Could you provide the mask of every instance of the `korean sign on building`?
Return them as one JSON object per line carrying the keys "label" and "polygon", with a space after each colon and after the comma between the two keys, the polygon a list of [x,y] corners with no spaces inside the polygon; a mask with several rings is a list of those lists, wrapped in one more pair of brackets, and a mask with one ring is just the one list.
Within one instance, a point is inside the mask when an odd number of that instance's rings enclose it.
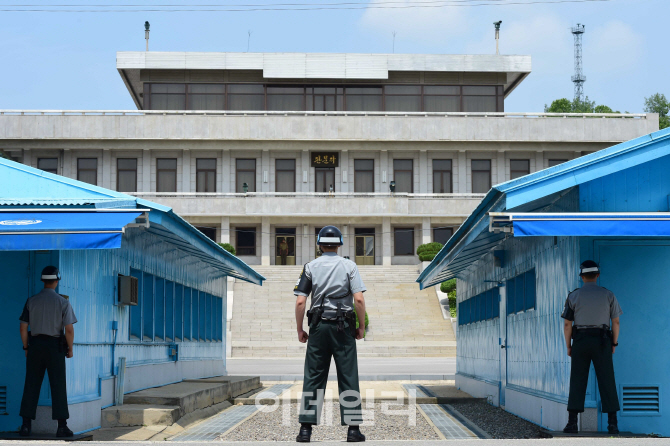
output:
{"label": "korean sign on building", "polygon": [[339,152],[311,152],[311,167],[321,167],[330,168],[339,166]]}

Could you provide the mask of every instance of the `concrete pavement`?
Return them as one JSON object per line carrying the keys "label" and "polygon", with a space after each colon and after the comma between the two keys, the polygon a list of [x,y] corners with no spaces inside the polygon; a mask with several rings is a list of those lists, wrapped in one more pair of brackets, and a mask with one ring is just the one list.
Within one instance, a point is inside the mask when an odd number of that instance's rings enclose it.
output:
{"label": "concrete pavement", "polygon": [[[400,445],[423,446],[442,446],[446,444],[453,446],[471,446],[475,444],[483,446],[573,446],[577,444],[581,446],[661,446],[670,445],[670,439],[642,439],[638,438],[626,439],[596,439],[580,438],[578,442],[574,439],[558,439],[502,440],[449,440],[447,444],[444,440],[432,441],[366,441],[364,445],[373,446],[393,446]],[[285,444],[294,444],[294,442],[221,442],[216,441],[217,446],[255,446]],[[87,442],[87,446],[127,446],[129,442],[115,441],[113,442]],[[176,442],[170,442],[171,446],[211,446],[212,442]],[[0,441],[0,444],[10,446],[26,446],[26,441]],[[318,442],[323,446],[338,446],[343,443],[335,440],[335,442]],[[141,441],[132,443],[134,445],[154,445],[158,442]],[[52,445],[54,442],[43,442],[37,441],[28,443],[34,445]],[[343,428],[343,440],[347,432]]]}

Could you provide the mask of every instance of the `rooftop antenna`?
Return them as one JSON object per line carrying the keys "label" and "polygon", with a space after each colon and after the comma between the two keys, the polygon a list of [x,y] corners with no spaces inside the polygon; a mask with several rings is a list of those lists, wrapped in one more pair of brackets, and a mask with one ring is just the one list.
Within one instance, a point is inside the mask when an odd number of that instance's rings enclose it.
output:
{"label": "rooftop antenna", "polygon": [[149,50],[149,39],[150,27],[150,23],[147,21],[146,20],[144,25],[145,29],[145,32],[146,48],[147,53]]}
{"label": "rooftop antenna", "polygon": [[495,31],[496,49],[496,55],[499,55],[499,34],[502,21],[498,21],[493,23],[495,27]]}
{"label": "rooftop antenna", "polygon": [[574,36],[574,63],[575,73],[572,77],[572,81],[574,84],[574,101],[579,102],[583,101],[583,85],[587,78],[583,75],[582,62],[582,36],[585,31],[585,25],[579,24],[579,23],[570,30]]}
{"label": "rooftop antenna", "polygon": [[393,44],[392,49],[393,47],[393,53],[395,53],[395,40],[397,32],[395,31],[396,30],[392,31],[393,40]]}
{"label": "rooftop antenna", "polygon": [[247,52],[249,52],[250,44],[250,39],[252,32],[251,30],[248,30],[248,41]]}

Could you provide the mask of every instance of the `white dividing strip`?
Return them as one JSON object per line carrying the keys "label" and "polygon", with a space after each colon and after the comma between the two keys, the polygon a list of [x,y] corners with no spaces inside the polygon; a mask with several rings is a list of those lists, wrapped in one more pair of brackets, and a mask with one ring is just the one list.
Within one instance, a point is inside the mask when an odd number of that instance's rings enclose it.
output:
{"label": "white dividing strip", "polygon": [[327,243],[325,244],[332,243],[340,243],[341,241],[342,240],[338,237],[320,237],[318,243]]}
{"label": "white dividing strip", "polygon": [[591,268],[586,268],[581,270],[581,273],[598,272],[599,272],[599,268],[597,267],[589,267]]}
{"label": "white dividing strip", "polygon": [[117,209],[88,208],[68,209],[61,209],[63,208],[55,209],[31,208],[20,208],[18,209],[0,209],[0,213],[24,213],[28,212],[45,213],[49,212],[70,213],[125,213],[146,212],[150,212],[152,209],[133,209],[129,208]]}
{"label": "white dividing strip", "polygon": [[34,231],[32,232],[0,232],[0,235],[35,235],[66,234],[108,234],[121,233],[124,231],[57,231],[53,232],[49,231],[50,232],[44,231]]}

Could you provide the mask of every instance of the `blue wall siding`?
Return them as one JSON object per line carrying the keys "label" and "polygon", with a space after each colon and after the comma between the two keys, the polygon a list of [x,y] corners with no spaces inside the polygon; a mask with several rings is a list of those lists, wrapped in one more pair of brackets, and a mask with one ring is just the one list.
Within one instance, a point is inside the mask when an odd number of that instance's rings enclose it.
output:
{"label": "blue wall siding", "polygon": [[[98,397],[99,377],[112,374],[112,355],[113,333],[110,322],[118,320],[117,344],[115,354],[115,365],[121,356],[126,357],[128,366],[171,361],[167,343],[161,340],[149,341],[130,340],[129,325],[130,307],[115,306],[117,274],[129,275],[132,268],[196,289],[203,290],[223,299],[218,302],[225,306],[226,292],[226,277],[219,272],[195,258],[186,254],[152,234],[136,229],[129,229],[123,237],[122,248],[115,250],[92,250],[60,251],[60,267],[63,277],[58,292],[69,295],[78,320],[75,326],[75,356],[68,364],[67,386],[70,402],[89,400]],[[225,354],[225,342],[180,342],[180,360],[194,360],[217,359],[223,362]],[[156,381],[155,385],[164,384]],[[225,318],[222,323],[225,328]]]}
{"label": "blue wall siding", "polygon": [[668,195],[670,191],[670,156],[665,156],[652,161],[632,167],[580,185],[580,212],[655,212],[660,211],[665,212],[669,211]]}
{"label": "blue wall siding", "polygon": [[[489,253],[468,269],[458,281],[458,302],[462,301],[491,287],[485,280],[504,281],[534,268],[536,272],[536,305],[534,309],[506,316],[507,328],[507,383],[562,398],[567,398],[570,364],[566,351],[562,328],[563,322],[560,317],[568,292],[578,287],[578,278],[576,266],[579,262],[579,240],[573,237],[559,237],[554,244],[554,237],[512,238],[503,242],[497,249],[503,249],[505,253],[503,269],[494,267],[493,254]],[[457,372],[473,375],[479,378],[496,381],[500,380],[500,319],[477,323],[459,328]],[[543,211],[550,212],[558,207],[563,210],[577,209],[578,191],[573,191]],[[501,309],[501,318],[507,313]]]}

